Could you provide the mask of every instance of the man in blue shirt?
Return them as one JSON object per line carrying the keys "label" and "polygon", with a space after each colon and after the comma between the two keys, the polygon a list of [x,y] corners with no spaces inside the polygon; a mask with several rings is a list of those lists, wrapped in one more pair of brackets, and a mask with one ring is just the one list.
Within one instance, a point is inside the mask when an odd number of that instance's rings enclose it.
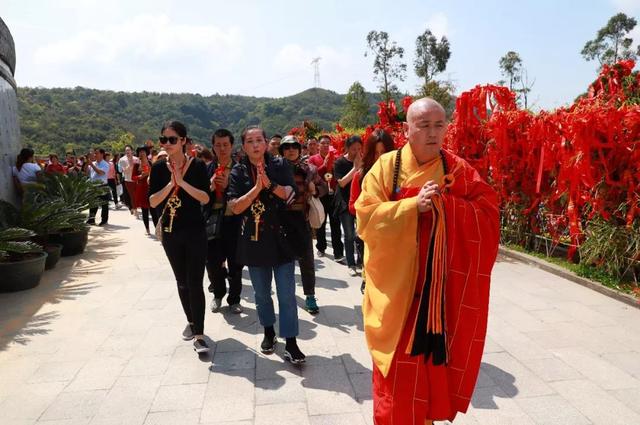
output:
{"label": "man in blue shirt", "polygon": [[[108,162],[104,160],[105,150],[101,148],[99,149],[95,149],[94,153],[89,155],[89,166],[88,171],[90,180],[93,181],[100,182],[105,188],[105,195],[101,196],[102,203],[101,208],[101,219],[100,226],[107,224],[109,211],[108,204],[110,198],[108,189],[107,191],[109,166]],[[87,223],[90,224],[95,224],[95,218],[98,208],[96,207],[90,209],[89,216]]]}

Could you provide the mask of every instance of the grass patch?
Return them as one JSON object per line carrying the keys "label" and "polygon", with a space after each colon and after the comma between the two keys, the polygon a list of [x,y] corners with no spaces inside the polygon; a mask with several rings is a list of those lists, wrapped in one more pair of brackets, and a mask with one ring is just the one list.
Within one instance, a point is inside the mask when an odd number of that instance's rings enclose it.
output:
{"label": "grass patch", "polygon": [[568,270],[579,276],[598,282],[609,288],[628,294],[634,295],[635,297],[640,298],[640,289],[637,283],[630,281],[622,281],[612,276],[602,269],[597,267],[583,264],[575,264],[563,258],[553,257],[549,257],[543,253],[530,251],[518,245],[507,243],[503,246],[515,251],[525,253],[534,257],[539,258]]}

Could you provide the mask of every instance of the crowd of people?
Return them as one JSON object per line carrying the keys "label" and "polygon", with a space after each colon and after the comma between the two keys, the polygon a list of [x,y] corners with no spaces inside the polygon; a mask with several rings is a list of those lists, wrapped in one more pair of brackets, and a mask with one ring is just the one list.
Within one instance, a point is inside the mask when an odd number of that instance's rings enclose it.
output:
{"label": "crowd of people", "polygon": [[[180,296],[188,323],[183,333],[184,339],[193,339],[196,352],[204,352],[208,349],[204,334],[204,296],[201,283],[205,269],[210,281],[209,290],[213,295],[210,308],[213,313],[221,311],[225,297],[231,313],[241,313],[241,274],[243,267],[247,266],[254,291],[258,315],[264,332],[261,350],[266,353],[274,352],[277,340],[274,326],[276,319],[271,291],[274,279],[279,307],[279,334],[285,341],[285,358],[293,363],[302,363],[306,359],[297,343],[298,321],[294,274],[295,262],[299,265],[306,311],[314,315],[320,311],[316,297],[315,255],[323,257],[327,247],[325,227],[328,220],[332,229],[333,260],[347,266],[354,277],[362,272],[362,247],[355,236],[354,212],[348,208],[353,176],[367,172],[363,165],[363,141],[357,136],[350,138],[345,153],[335,151],[328,135],[301,141],[290,135],[283,137],[277,134],[269,138],[259,126],[248,126],[240,135],[240,149],[234,149],[235,136],[227,129],[218,129],[212,134],[211,149],[201,145],[190,146],[186,128],[182,123],[173,121],[165,124],[158,142],[169,157],[152,165],[149,181],[150,205],[161,218],[162,242],[177,279]],[[391,138],[379,129],[365,144],[365,155],[371,164],[382,153],[393,148],[393,144],[382,143]],[[312,228],[310,220],[313,197],[323,206],[324,221]]]}
{"label": "crowd of people", "polygon": [[131,214],[142,218],[147,234],[151,234],[149,216],[156,223],[155,212],[149,207],[148,194],[148,177],[152,163],[160,159],[166,158],[166,152],[155,150],[153,141],[149,141],[144,145],[135,149],[130,145],[126,146],[123,153],[112,153],[99,148],[90,151],[84,155],[78,156],[72,152],[67,153],[64,162],[60,161],[58,154],[50,153],[46,159],[37,159],[33,150],[29,148],[23,148],[18,155],[16,163],[12,171],[14,182],[18,193],[21,194],[28,185],[38,183],[44,174],[55,174],[77,176],[85,176],[88,180],[95,181],[108,188],[107,195],[102,197],[101,214],[101,219],[97,224],[95,220],[97,209],[90,209],[88,224],[103,226],[108,224],[109,202],[112,201],[114,209],[120,209],[125,206],[130,210]]}
{"label": "crowd of people", "polygon": [[[363,243],[356,235],[354,202],[360,192],[360,181],[379,156],[394,148],[392,138],[382,130],[378,130],[366,141],[355,135],[347,140],[345,152],[335,151],[328,134],[302,141],[295,137],[276,134],[269,138],[260,127],[250,127],[242,133],[239,149],[232,132],[221,127],[212,134],[210,146],[194,144],[182,123],[173,122],[166,124],[157,146],[152,140],[136,148],[128,144],[122,153],[111,153],[99,148],[79,157],[69,152],[62,163],[56,154],[50,154],[46,162],[38,164],[31,149],[25,148],[20,153],[13,173],[18,188],[38,181],[40,175],[46,173],[82,175],[109,188],[102,200],[100,221],[96,221],[98,208],[89,209],[88,224],[102,226],[108,224],[110,201],[115,209],[126,208],[143,222],[146,233],[152,235],[160,220],[162,242],[177,279],[180,296],[188,322],[182,337],[193,340],[196,352],[208,351],[203,331],[205,303],[201,275],[206,270],[209,282],[208,291],[213,294],[209,310],[216,313],[221,311],[225,297],[230,312],[241,314],[242,269],[247,265],[255,290],[259,316],[265,332],[262,351],[272,352],[276,342],[274,326],[275,316],[271,299],[271,275],[275,276],[281,319],[280,336],[286,340],[286,357],[294,363],[302,362],[304,357],[295,340],[297,333],[297,309],[295,300],[294,261],[298,261],[307,313],[317,314],[320,310],[315,293],[315,257],[325,257],[327,248],[326,225],[329,221],[334,262],[346,265],[351,276],[362,275]],[[177,186],[174,171],[168,165],[185,167],[183,183],[198,177],[189,185],[207,194],[196,202],[187,189],[164,193],[159,202],[157,192],[168,185]],[[324,220],[313,228],[309,223],[310,197],[316,198],[322,207]],[[265,209],[256,222],[256,208],[245,205],[249,196]],[[171,195],[179,200],[180,206],[167,211],[166,201]],[[192,167],[205,172],[186,174]],[[171,220],[171,231],[167,232],[167,221]],[[188,161],[183,164],[175,155]]]}
{"label": "crowd of people", "polygon": [[[100,225],[107,224],[109,197],[117,209],[120,184],[123,203],[137,216],[140,209],[147,234],[150,216],[174,274],[187,323],[181,337],[192,342],[196,353],[209,352],[204,330],[206,303],[203,282],[206,270],[213,298],[209,308],[215,313],[222,311],[225,296],[230,313],[241,314],[242,269],[247,266],[255,297],[257,313],[264,335],[260,348],[264,354],[274,353],[278,335],[285,341],[284,358],[295,365],[306,361],[298,342],[299,325],[294,269],[299,266],[307,313],[318,314],[314,256],[325,257],[343,265],[352,276],[362,275],[364,329],[373,364],[373,391],[375,424],[432,424],[434,420],[453,420],[458,412],[466,412],[477,379],[486,332],[490,275],[498,252],[499,218],[496,194],[469,164],[442,148],[446,126],[446,114],[441,105],[431,99],[421,99],[410,105],[403,131],[409,143],[397,150],[390,135],[378,128],[363,141],[358,135],[347,139],[342,153],[335,150],[328,135],[302,141],[293,136],[268,135],[260,126],[249,126],[241,132],[238,150],[232,132],[220,128],[213,133],[210,147],[192,143],[182,122],[168,121],[162,127],[156,152],[152,142],[136,149],[128,145],[122,156],[97,149],[80,160],[69,154],[63,165],[54,154],[44,169],[33,162],[33,150],[23,149],[13,170],[17,185],[36,183],[41,173],[79,173],[112,189],[104,199]],[[272,291],[273,279],[278,303],[278,333]],[[327,221],[329,225],[333,258],[327,254]],[[95,223],[96,209],[90,210],[89,223]]]}

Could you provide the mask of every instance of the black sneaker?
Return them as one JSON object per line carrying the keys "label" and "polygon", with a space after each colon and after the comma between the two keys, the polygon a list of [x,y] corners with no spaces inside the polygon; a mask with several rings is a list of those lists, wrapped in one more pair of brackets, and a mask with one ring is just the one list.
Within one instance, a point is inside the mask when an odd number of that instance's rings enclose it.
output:
{"label": "black sneaker", "polygon": [[106,221],[102,221],[97,225],[100,226],[104,226],[108,224]]}
{"label": "black sneaker", "polygon": [[363,279],[360,289],[361,293],[364,294],[366,285],[366,283]]}
{"label": "black sneaker", "polygon": [[306,361],[306,357],[300,350],[296,344],[285,349],[284,355],[284,359],[295,365],[301,364]]}
{"label": "black sneaker", "polygon": [[182,333],[182,338],[186,341],[192,340],[194,337],[193,329],[192,328],[191,324],[187,324],[185,328]]}
{"label": "black sneaker", "polygon": [[314,315],[318,313],[319,313],[319,308],[317,304],[317,301],[314,295],[308,295],[307,297],[306,295],[305,306],[305,310],[311,314]]}
{"label": "black sneaker", "polygon": [[193,344],[194,348],[195,351],[199,354],[207,353],[209,352],[209,348],[205,340],[203,339],[196,339]]}
{"label": "black sneaker", "polygon": [[265,335],[261,344],[261,352],[265,354],[270,354],[274,352],[275,350],[275,346],[277,342],[277,340],[276,336],[271,337],[266,335]]}
{"label": "black sneaker", "polygon": [[215,313],[220,312],[222,305],[222,298],[213,298],[210,308],[213,313]]}
{"label": "black sneaker", "polygon": [[88,220],[87,220],[86,224],[90,225],[94,225],[96,224],[95,219],[90,219]]}

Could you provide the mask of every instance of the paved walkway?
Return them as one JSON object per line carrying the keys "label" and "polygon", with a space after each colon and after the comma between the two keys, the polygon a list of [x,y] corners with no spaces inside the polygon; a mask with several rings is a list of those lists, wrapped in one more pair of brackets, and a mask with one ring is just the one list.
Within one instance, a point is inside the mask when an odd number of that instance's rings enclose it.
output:
{"label": "paved walkway", "polygon": [[[215,350],[210,358],[198,359],[189,343],[179,338],[184,324],[172,274],[159,243],[143,234],[143,225],[123,210],[110,212],[112,224],[105,229],[93,228],[87,253],[79,257],[63,259],[56,269],[46,273],[39,287],[23,293],[0,294],[0,425],[196,424],[345,424],[352,425],[371,424],[370,361],[363,338],[359,279],[348,277],[345,268],[328,259],[317,260],[318,275],[317,292],[322,312],[314,318],[301,309],[301,348],[309,355],[307,364],[300,370],[283,362],[282,347],[271,357],[257,353],[261,335],[246,271],[243,292],[244,315],[206,313],[206,328]],[[640,424],[640,311],[545,272],[501,258],[494,270],[489,335],[474,399],[467,415],[460,415],[455,424],[607,424]],[[304,300],[299,286],[299,305]]]}

